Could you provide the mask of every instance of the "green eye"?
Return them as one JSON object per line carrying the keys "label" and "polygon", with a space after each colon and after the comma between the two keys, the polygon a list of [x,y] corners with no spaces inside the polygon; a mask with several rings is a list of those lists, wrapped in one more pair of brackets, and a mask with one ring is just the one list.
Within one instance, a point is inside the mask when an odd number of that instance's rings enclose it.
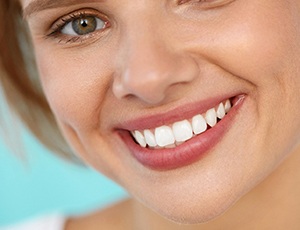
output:
{"label": "green eye", "polygon": [[62,34],[73,35],[73,36],[84,35],[94,32],[97,30],[100,30],[105,28],[106,23],[102,20],[96,17],[92,16],[81,16],[83,17],[76,18],[66,24],[61,31]]}

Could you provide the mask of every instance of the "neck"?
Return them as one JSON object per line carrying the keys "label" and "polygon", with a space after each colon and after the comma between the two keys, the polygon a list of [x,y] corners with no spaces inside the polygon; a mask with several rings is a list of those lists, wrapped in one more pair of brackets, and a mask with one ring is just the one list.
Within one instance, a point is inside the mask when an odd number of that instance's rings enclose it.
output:
{"label": "neck", "polygon": [[158,215],[135,201],[133,207],[135,218],[135,229],[142,229],[146,230],[150,229],[179,230],[203,230],[226,229],[236,230],[237,229],[249,230],[258,229],[300,229],[300,218],[299,220],[300,207],[300,146],[289,155],[289,156],[271,175],[250,192],[242,198],[229,210],[221,216],[207,223],[196,225],[180,225],[167,220]]}

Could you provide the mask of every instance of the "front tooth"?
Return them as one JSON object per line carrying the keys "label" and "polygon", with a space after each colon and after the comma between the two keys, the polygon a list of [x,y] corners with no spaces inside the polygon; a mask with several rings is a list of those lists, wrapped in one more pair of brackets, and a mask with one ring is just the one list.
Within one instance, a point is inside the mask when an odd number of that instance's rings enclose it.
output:
{"label": "front tooth", "polygon": [[228,113],[231,108],[231,103],[229,99],[227,101],[226,99],[225,106],[225,112]]}
{"label": "front tooth", "polygon": [[149,130],[144,130],[144,135],[146,143],[151,147],[153,147],[157,146],[157,145],[154,134]]}
{"label": "front tooth", "polygon": [[172,129],[170,127],[166,126],[162,126],[155,129],[155,139],[158,146],[162,147],[174,144],[175,143],[175,139],[173,135]]}
{"label": "front tooth", "polygon": [[192,123],[193,131],[196,135],[201,133],[205,131],[206,131],[207,127],[207,124],[203,116],[201,115],[197,115],[192,118]]}
{"label": "front tooth", "polygon": [[213,108],[209,110],[206,113],[205,117],[207,124],[211,127],[215,126],[217,122],[217,118],[215,109]]}
{"label": "front tooth", "polygon": [[178,122],[177,122],[173,124],[172,129],[173,127],[173,132],[175,139],[178,142],[182,142],[191,139],[193,135],[192,128],[190,122],[186,120]]}
{"label": "front tooth", "polygon": [[144,137],[142,133],[138,131],[135,131],[134,136],[136,140],[142,147],[146,147],[146,145],[147,145]]}
{"label": "front tooth", "polygon": [[217,110],[217,116],[220,120],[221,119],[225,116],[225,109],[223,103],[220,103]]}

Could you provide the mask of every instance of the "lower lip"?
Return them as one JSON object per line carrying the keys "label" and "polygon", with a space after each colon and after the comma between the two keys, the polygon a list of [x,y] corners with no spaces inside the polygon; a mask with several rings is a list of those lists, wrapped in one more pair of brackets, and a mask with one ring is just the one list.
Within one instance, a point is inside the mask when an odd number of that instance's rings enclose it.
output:
{"label": "lower lip", "polygon": [[191,164],[202,159],[208,154],[210,150],[220,142],[233,123],[234,119],[245,100],[245,97],[242,97],[234,104],[229,113],[212,128],[209,129],[205,132],[196,136],[182,144],[174,148],[154,149],[144,148],[137,144],[136,144],[128,131],[120,131],[120,135],[121,137],[128,147],[134,158],[143,165],[148,168],[155,170],[165,171],[183,167]]}

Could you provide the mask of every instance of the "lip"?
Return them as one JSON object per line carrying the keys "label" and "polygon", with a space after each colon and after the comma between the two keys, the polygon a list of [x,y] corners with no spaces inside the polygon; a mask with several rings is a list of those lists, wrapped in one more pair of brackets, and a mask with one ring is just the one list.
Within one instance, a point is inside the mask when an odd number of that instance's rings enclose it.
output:
{"label": "lip", "polygon": [[142,130],[147,128],[149,129],[161,126],[161,125],[170,124],[179,120],[190,118],[196,114],[200,114],[217,105],[230,97],[210,99],[194,104],[190,104],[182,108],[177,108],[164,114],[160,114],[141,118],[131,121],[122,124],[122,129],[117,130],[120,136],[132,154],[133,157],[144,166],[154,170],[158,170],[162,171],[166,170],[170,170],[186,166],[200,160],[215,146],[219,143],[233,123],[235,117],[246,98],[246,95],[240,95],[230,98],[234,98],[232,101],[233,105],[229,113],[212,128],[209,129],[205,132],[194,137],[180,145],[174,148],[154,149],[144,148],[135,142],[130,134],[129,130]]}
{"label": "lip", "polygon": [[227,99],[238,98],[243,96],[244,94],[240,93],[238,94],[233,94],[206,99],[199,102],[186,104],[185,106],[178,107],[167,112],[161,113],[157,113],[153,115],[148,115],[132,120],[125,121],[117,125],[117,129],[122,129],[131,131],[138,130],[151,129],[165,125],[171,124],[175,122],[189,118],[191,118],[197,114],[204,114],[207,110],[217,106],[222,102]]}

